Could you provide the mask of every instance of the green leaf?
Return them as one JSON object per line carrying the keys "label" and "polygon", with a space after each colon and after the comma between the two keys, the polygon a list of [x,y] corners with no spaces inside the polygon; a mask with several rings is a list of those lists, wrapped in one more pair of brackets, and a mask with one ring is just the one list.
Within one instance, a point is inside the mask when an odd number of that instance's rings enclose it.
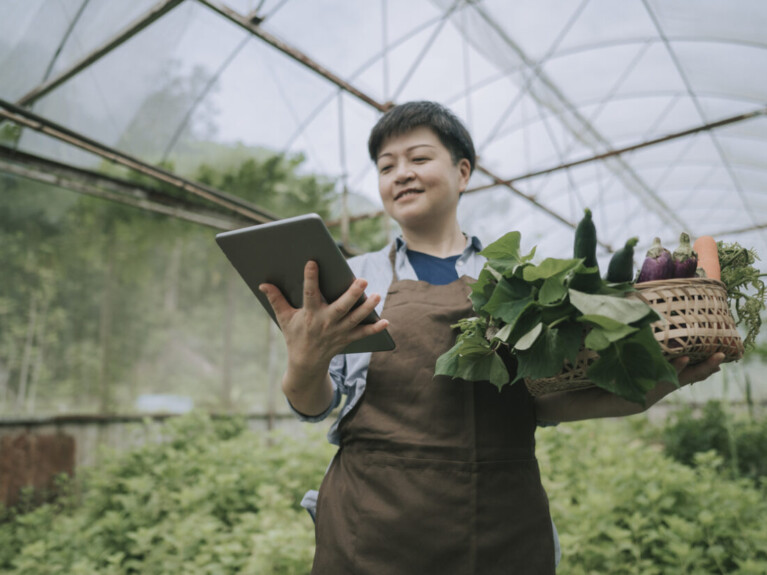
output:
{"label": "green leaf", "polygon": [[558,304],[568,295],[568,289],[563,280],[562,275],[558,276],[550,277],[545,280],[538,294],[538,300],[541,305],[549,306]]}
{"label": "green leaf", "polygon": [[461,346],[461,342],[457,342],[452,348],[438,357],[435,366],[435,375],[444,375],[452,378],[456,377],[458,370],[459,351]]}
{"label": "green leaf", "polygon": [[474,310],[480,313],[482,309],[488,302],[494,290],[497,281],[491,269],[486,265],[481,271],[477,280],[471,286],[471,291],[469,298],[472,302]]}
{"label": "green leaf", "polygon": [[559,337],[559,329],[544,327],[541,333],[529,349],[517,352],[518,363],[517,380],[527,378],[536,379],[554,376],[562,370],[566,353],[565,347]]}
{"label": "green leaf", "polygon": [[[520,338],[517,341],[514,345],[514,349],[520,350],[521,351],[529,349],[534,343],[543,329],[543,324],[538,322],[535,327]],[[511,327],[507,325],[506,327]]]}
{"label": "green leaf", "polygon": [[569,302],[585,315],[596,315],[605,316],[618,322],[629,324],[641,320],[649,314],[654,313],[651,307],[642,301],[617,297],[584,293],[571,288],[569,292]]}
{"label": "green leaf", "polygon": [[540,279],[552,278],[563,274],[569,271],[574,270],[582,263],[582,259],[563,259],[547,258],[538,265],[526,267],[523,271],[523,278],[530,283]]}
{"label": "green leaf", "polygon": [[506,324],[497,332],[493,338],[495,340],[506,342],[511,334],[513,325]]}
{"label": "green leaf", "polygon": [[481,310],[500,320],[513,326],[521,314],[530,306],[534,304],[534,299],[531,294],[532,287],[520,280],[513,279],[511,280],[503,279],[497,284],[489,301]]}
{"label": "green leaf", "polygon": [[614,343],[600,351],[599,358],[587,369],[587,377],[598,386],[636,403],[644,403],[646,394],[656,383],[654,376],[656,371],[651,353],[643,346],[637,343],[630,342],[619,344]]}
{"label": "green leaf", "polygon": [[658,343],[654,338],[650,325],[643,327],[623,340],[614,342],[600,352],[598,360],[594,362],[587,372],[587,376],[598,386],[637,403],[643,403],[646,393],[661,381],[668,381],[679,386],[676,370],[665,358]]}
{"label": "green leaf", "polygon": [[518,267],[531,261],[534,256],[535,250],[534,247],[528,255],[522,255],[520,250],[521,240],[521,233],[514,231],[506,234],[482,250],[480,254],[487,258],[490,265],[507,277],[511,277],[515,272]]}
{"label": "green leaf", "polygon": [[601,351],[608,347],[613,342],[605,335],[605,331],[595,328],[590,331],[585,338],[584,345],[589,349],[596,351]]}
{"label": "green leaf", "polygon": [[500,259],[498,260],[515,259],[521,262],[526,262],[532,260],[536,248],[533,248],[530,253],[524,256],[520,253],[521,245],[521,234],[517,231],[513,231],[507,233],[503,236],[483,249],[480,254],[489,260]]}
{"label": "green leaf", "polygon": [[559,345],[565,358],[572,364],[576,363],[577,356],[583,346],[584,331],[582,326],[576,323],[563,323],[556,327],[558,328]]}
{"label": "green leaf", "polygon": [[585,346],[590,349],[597,351],[604,349],[611,343],[622,339],[638,331],[639,328],[616,321],[606,316],[590,314],[579,317],[578,321],[591,326],[592,328],[585,340]]}
{"label": "green leaf", "polygon": [[459,358],[459,365],[456,377],[469,381],[488,381],[499,388],[508,383],[510,379],[508,371],[503,361],[496,353],[492,351],[482,356],[474,358],[470,361],[465,360],[463,357]]}

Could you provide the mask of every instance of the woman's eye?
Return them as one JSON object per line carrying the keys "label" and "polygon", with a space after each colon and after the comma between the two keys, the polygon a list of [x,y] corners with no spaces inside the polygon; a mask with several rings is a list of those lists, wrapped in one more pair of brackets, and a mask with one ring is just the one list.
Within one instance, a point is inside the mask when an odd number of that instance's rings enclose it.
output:
{"label": "woman's eye", "polygon": [[383,174],[387,172],[391,169],[391,166],[389,165],[379,166],[379,173]]}
{"label": "woman's eye", "polygon": [[429,158],[425,157],[417,157],[412,160],[417,163],[422,163],[426,161],[428,161]]}

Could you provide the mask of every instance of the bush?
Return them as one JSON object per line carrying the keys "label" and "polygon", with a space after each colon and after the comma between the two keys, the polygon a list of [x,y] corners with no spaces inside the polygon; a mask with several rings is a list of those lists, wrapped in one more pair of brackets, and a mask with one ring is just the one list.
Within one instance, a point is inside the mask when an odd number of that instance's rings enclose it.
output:
{"label": "bush", "polygon": [[[79,478],[82,490],[25,514],[9,513],[0,525],[0,573],[17,575],[230,574],[308,574],[314,551],[313,524],[299,502],[306,488],[318,486],[334,450],[318,433],[303,439],[247,432],[241,420],[217,420],[191,414],[157,427],[158,441],[128,453],[111,456],[104,464]],[[722,473],[723,460],[713,450],[696,455],[693,469],[666,456],[661,447],[642,440],[643,430],[631,427],[637,419],[587,422],[542,429],[538,432],[540,464],[564,551],[559,575],[625,574],[738,573],[742,575],[767,573],[767,493],[748,479],[732,480]]]}
{"label": "bush", "polygon": [[627,421],[595,421],[565,425],[539,431],[539,454],[555,522],[561,537],[563,557],[559,572],[568,575],[605,574],[641,574],[720,573],[767,574],[767,493],[746,479],[732,480],[721,474],[722,460],[714,451],[697,454],[694,469],[681,464],[664,455],[662,449],[642,441]]}
{"label": "bush", "polygon": [[661,433],[660,438],[664,445],[666,453],[676,460],[688,465],[693,465],[695,457],[699,454],[708,451],[715,451],[733,475],[751,478],[758,481],[767,476],[767,419],[757,420],[744,417],[739,418],[728,412],[720,401],[709,401],[703,408],[700,418],[695,416],[691,408],[683,408],[673,414]]}
{"label": "bush", "polygon": [[83,501],[75,506],[70,498],[25,514],[11,514],[0,528],[0,572],[18,575],[139,574],[298,574],[306,573],[313,557],[314,533],[311,517],[298,505],[306,489],[318,486],[333,451],[319,435],[311,442],[294,440],[279,434],[260,436],[245,430],[244,422],[232,419],[215,420],[199,414],[175,419],[157,428],[158,441],[126,454],[111,456],[106,463],[82,476]]}

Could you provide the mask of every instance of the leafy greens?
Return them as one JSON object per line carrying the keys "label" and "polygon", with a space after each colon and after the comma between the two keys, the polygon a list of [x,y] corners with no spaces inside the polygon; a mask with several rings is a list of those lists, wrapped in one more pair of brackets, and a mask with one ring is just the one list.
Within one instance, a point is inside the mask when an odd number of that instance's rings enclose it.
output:
{"label": "leafy greens", "polygon": [[[469,295],[477,316],[462,320],[454,326],[459,332],[455,345],[438,359],[434,374],[474,381],[488,380],[500,389],[507,384],[556,376],[567,364],[574,365],[579,352],[586,348],[599,354],[585,373],[593,384],[637,403],[643,403],[647,392],[662,379],[678,384],[675,368],[665,359],[653,335],[651,324],[661,318],[648,304],[625,296],[634,290],[630,283],[610,284],[600,278],[598,267],[587,267],[582,258],[568,259],[547,258],[537,265],[532,262],[535,250],[523,255],[521,251],[521,235],[517,231],[508,233],[480,253],[488,259]],[[517,359],[517,369],[512,380],[500,353],[509,353]]]}

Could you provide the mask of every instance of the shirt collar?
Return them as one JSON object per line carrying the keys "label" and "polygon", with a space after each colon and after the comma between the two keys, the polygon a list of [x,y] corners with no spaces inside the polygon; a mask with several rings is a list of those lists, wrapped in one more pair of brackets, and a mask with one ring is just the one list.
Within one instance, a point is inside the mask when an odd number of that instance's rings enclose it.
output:
{"label": "shirt collar", "polygon": [[[481,251],[484,247],[478,237],[474,236],[469,236],[469,240],[462,254],[460,259],[463,259]],[[407,243],[401,235],[395,239],[395,251],[403,253],[407,250]]]}

